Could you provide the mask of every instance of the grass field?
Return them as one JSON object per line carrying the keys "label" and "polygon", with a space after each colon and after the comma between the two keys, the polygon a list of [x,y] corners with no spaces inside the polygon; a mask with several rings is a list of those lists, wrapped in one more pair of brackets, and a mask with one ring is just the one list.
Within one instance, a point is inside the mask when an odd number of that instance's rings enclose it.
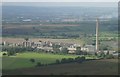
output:
{"label": "grass field", "polygon": [[[56,54],[44,53],[37,53],[27,52],[25,53],[20,53],[16,55],[18,56],[3,56],[2,61],[3,66],[2,66],[4,70],[14,69],[25,68],[32,67],[36,67],[34,66],[38,63],[36,62],[41,62],[42,64],[46,64],[55,63],[56,59],[62,60],[60,59],[65,58],[74,58],[78,56],[76,55],[60,55]],[[97,58],[96,57],[92,56],[86,56],[87,59],[93,58]],[[30,60],[31,58],[36,60],[35,61],[33,64]]]}
{"label": "grass field", "polygon": [[[11,74],[14,75],[117,75],[118,73],[118,60],[116,59],[106,59],[98,60],[88,61],[81,63],[72,63],[60,64],[44,66],[39,67],[35,67],[35,64],[36,66],[37,62],[41,62],[43,64],[48,64],[53,63],[57,60],[55,59],[59,59],[59,60],[63,58],[74,58],[78,56],[79,55],[62,55],[46,53],[40,53],[30,52],[26,52],[24,53],[20,53],[15,56],[2,56],[2,53],[0,53],[0,54],[2,57],[2,63],[3,71],[3,75],[8,75],[6,74],[11,75]],[[86,56],[86,59],[97,58],[94,56]],[[33,63],[29,60],[32,58],[35,59],[35,63]]]}
{"label": "grass field", "polygon": [[15,75],[118,75],[118,60],[116,59],[104,59],[106,60],[102,59],[104,60],[99,60],[89,61],[81,63],[72,63],[64,64],[52,65],[39,67],[35,67],[29,68],[19,69],[8,71],[3,71],[3,75],[7,75],[5,74],[12,75],[10,74]]}

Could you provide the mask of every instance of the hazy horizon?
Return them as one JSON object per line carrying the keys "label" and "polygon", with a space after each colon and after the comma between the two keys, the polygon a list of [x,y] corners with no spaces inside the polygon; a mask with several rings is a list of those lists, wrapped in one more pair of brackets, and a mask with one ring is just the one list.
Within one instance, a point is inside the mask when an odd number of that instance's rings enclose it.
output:
{"label": "hazy horizon", "polygon": [[58,7],[60,7],[58,6],[63,7],[69,7],[67,6],[76,7],[118,7],[118,3],[116,2],[3,2],[2,6],[28,6],[41,7],[48,7],[46,6],[51,7],[55,7],[53,6]]}

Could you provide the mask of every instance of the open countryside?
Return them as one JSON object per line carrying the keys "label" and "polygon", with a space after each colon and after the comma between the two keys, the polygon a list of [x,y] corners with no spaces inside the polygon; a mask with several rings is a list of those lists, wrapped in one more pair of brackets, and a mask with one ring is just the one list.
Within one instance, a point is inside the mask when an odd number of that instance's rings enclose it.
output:
{"label": "open countryside", "polygon": [[[79,56],[80,55],[76,56],[78,55],[59,55],[53,54],[39,53],[30,53],[29,52],[25,53],[17,54],[17,56],[9,56],[11,57],[5,56],[3,58],[3,62],[4,66],[3,64],[3,69],[7,69],[7,70],[11,69],[26,68],[31,67],[35,67],[36,64],[37,66],[37,62],[41,62],[43,64],[48,64],[55,63],[57,59],[60,60],[63,58],[67,58],[65,59],[69,58],[73,58],[73,59]],[[86,59],[94,59],[98,57],[92,56],[93,57],[87,56],[86,56]],[[30,60],[31,59],[35,59],[35,62],[32,63]]]}
{"label": "open countryside", "polygon": [[[118,7],[114,5],[113,7],[109,7],[110,3],[105,3],[106,6],[100,7],[94,5],[102,5],[102,3],[90,3],[95,6],[91,8],[91,5],[87,5],[87,3],[72,3],[75,5],[73,6],[69,5],[69,3],[57,3],[60,4],[59,6],[54,3],[43,3],[47,5],[42,5],[42,3],[38,3],[41,6],[36,6],[37,3],[33,3],[35,5],[30,5],[32,4],[26,2],[19,6],[12,5],[11,3],[5,4],[7,3],[4,3],[2,13],[2,36],[0,39],[1,40],[0,45],[2,48],[0,54],[0,59],[2,59],[2,72],[3,75],[117,75],[119,74],[118,70],[118,66],[119,62],[118,60],[120,57],[120,49],[118,46],[119,37],[118,30],[118,22],[119,22],[117,14],[118,12]],[[28,5],[30,6],[23,6],[24,4]],[[82,5],[84,4],[84,6],[80,6]],[[62,6],[60,5],[64,5],[64,7]],[[70,6],[65,6],[68,5]]]}
{"label": "open countryside", "polygon": [[[19,69],[8,71],[7,70],[3,72],[5,73],[3,74],[14,75],[20,75],[18,74],[25,75],[117,75],[118,73],[118,69],[117,71],[118,67],[118,60],[113,59],[109,60],[111,59],[107,60],[100,60],[90,61],[82,63],[70,63],[64,64],[54,65],[39,67],[27,68]],[[103,70],[104,67],[104,72]]]}

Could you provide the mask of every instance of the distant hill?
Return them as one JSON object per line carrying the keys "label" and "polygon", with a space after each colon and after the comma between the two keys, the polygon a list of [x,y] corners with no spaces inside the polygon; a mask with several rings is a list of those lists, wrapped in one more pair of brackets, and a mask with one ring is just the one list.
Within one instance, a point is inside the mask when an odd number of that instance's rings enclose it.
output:
{"label": "distant hill", "polygon": [[[77,37],[81,34],[95,34],[95,27],[96,23],[95,21],[96,17],[99,17],[100,21],[100,26],[99,30],[102,32],[106,31],[111,32],[118,31],[118,27],[117,12],[117,8],[115,7],[37,7],[19,6],[3,6],[2,9],[3,17],[2,21],[3,19],[3,36],[14,36],[25,35],[40,36],[44,37],[51,36],[58,36],[67,37],[65,36],[72,37]],[[70,19],[77,18],[81,20],[82,21],[72,22],[62,22],[60,21],[66,18],[72,18]],[[23,22],[24,19],[31,19],[31,21],[29,22]],[[42,21],[47,21],[45,20],[49,20],[49,22],[39,22]],[[69,26],[69,25],[73,25],[74,26]],[[40,25],[41,24],[43,25]],[[78,26],[75,26],[76,25]]]}
{"label": "distant hill", "polygon": [[3,20],[14,21],[19,21],[21,20],[17,17],[22,17],[24,19],[25,17],[25,19],[29,18],[35,20],[39,19],[43,20],[50,19],[61,18],[59,19],[65,18],[64,16],[68,17],[66,18],[71,18],[71,17],[75,18],[88,19],[94,18],[95,19],[97,17],[102,17],[100,18],[105,17],[105,18],[108,17],[116,17],[117,11],[118,8],[116,7],[32,7],[28,6],[30,7],[26,6],[2,6]]}

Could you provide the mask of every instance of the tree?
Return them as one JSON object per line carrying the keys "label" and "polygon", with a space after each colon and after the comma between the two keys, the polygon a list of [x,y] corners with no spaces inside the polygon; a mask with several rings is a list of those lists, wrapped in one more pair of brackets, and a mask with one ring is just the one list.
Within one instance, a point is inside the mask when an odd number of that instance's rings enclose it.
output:
{"label": "tree", "polygon": [[24,38],[25,41],[28,41],[30,39],[28,38]]}
{"label": "tree", "polygon": [[79,51],[81,51],[81,47],[77,47],[75,48]]}
{"label": "tree", "polygon": [[42,42],[40,39],[39,42]]}
{"label": "tree", "polygon": [[69,59],[63,58],[62,57],[61,63],[67,63],[74,62],[74,59],[72,58],[67,58]]}
{"label": "tree", "polygon": [[55,53],[60,51],[60,48],[59,50],[60,46],[61,45],[53,45],[53,50]]}
{"label": "tree", "polygon": [[99,57],[104,58],[105,58],[105,53],[103,52],[101,52],[99,56]]}
{"label": "tree", "polygon": [[107,51],[106,55],[109,55],[109,51]]}
{"label": "tree", "polygon": [[111,46],[102,44],[100,46],[100,50],[112,50],[113,48]]}
{"label": "tree", "polygon": [[81,51],[81,47],[77,47],[76,50],[76,54],[78,55],[82,55],[84,53]]}
{"label": "tree", "polygon": [[98,56],[97,52],[95,52],[95,56]]}
{"label": "tree", "polygon": [[92,45],[96,46],[94,45],[96,45],[95,41],[96,43],[96,40],[94,40],[92,41]]}
{"label": "tree", "polygon": [[62,48],[61,52],[64,54],[67,54],[68,53],[68,49],[66,48]]}

